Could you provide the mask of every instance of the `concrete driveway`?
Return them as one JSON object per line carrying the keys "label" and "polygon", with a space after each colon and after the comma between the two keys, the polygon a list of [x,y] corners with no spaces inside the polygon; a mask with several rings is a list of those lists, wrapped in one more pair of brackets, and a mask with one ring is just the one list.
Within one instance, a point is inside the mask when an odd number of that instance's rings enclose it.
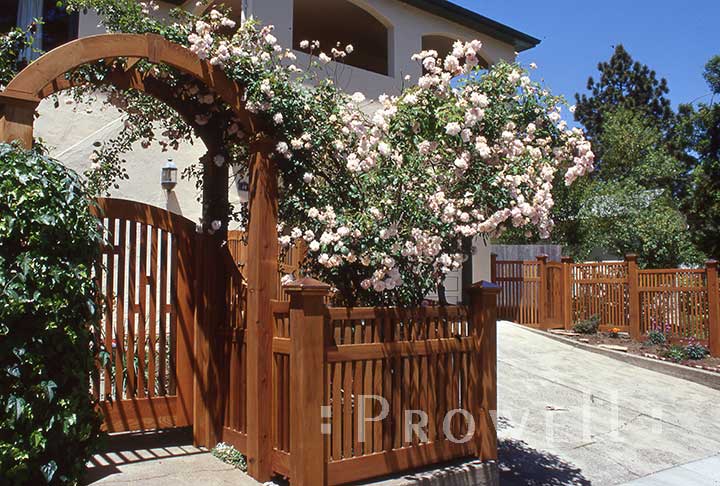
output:
{"label": "concrete driveway", "polygon": [[498,337],[498,420],[501,461],[501,485],[557,485],[580,484],[605,485],[621,484],[681,465],[686,467],[672,470],[676,475],[700,463],[706,481],[664,483],[650,478],[644,484],[697,484],[720,485],[720,460],[695,461],[720,454],[720,391],[631,365],[558,342],[511,323],[500,322]]}

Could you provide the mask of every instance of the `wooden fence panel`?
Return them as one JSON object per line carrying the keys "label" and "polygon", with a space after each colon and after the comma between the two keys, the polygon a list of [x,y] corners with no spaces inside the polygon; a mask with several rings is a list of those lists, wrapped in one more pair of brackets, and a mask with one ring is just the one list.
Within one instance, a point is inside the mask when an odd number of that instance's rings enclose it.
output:
{"label": "wooden fence panel", "polygon": [[[290,349],[291,342],[289,314],[289,303],[285,301],[273,301],[274,324],[273,347],[273,404],[273,447],[277,452],[286,454],[290,453]],[[287,471],[277,470],[281,474],[287,474]]]}
{"label": "wooden fence panel", "polygon": [[671,270],[639,270],[638,275],[639,281],[638,285],[640,308],[640,330],[642,335],[653,329],[662,332],[672,339],[687,339],[693,337],[700,341],[707,342],[709,335],[709,314],[707,281],[705,269],[675,269]]}
{"label": "wooden fence panel", "polygon": [[[598,316],[601,332],[614,328],[631,333],[632,339],[641,340],[651,330],[661,331],[672,341],[693,339],[708,345],[713,356],[720,355],[720,292],[717,281],[717,262],[711,259],[703,269],[667,269],[639,270],[637,256],[629,254],[623,262],[594,262],[574,264],[570,258],[563,258],[562,263],[545,263],[544,257],[537,257],[539,262],[500,261],[493,255],[491,277],[502,289],[498,303],[498,313],[500,318],[536,327],[539,319],[541,327],[550,327],[561,324],[570,330],[575,322]],[[543,292],[538,301],[538,287]]]}
{"label": "wooden fence panel", "polygon": [[222,343],[219,351],[224,354],[222,359],[224,376],[222,393],[224,400],[224,418],[222,436],[223,441],[231,444],[242,452],[246,452],[247,434],[247,342],[246,338],[247,328],[247,286],[240,267],[232,254],[232,249],[228,246],[228,252],[224,255],[225,263],[223,268],[226,273],[226,318],[222,325],[220,332]]}
{"label": "wooden fence panel", "polygon": [[[450,411],[462,408],[478,412],[478,400],[482,395],[478,366],[478,335],[464,307],[430,307],[411,310],[368,308],[327,308],[325,335],[327,342],[324,355],[324,403],[328,406],[324,419],[329,433],[323,438],[327,471],[327,484],[342,484],[410,468],[478,454],[478,444],[474,439],[462,444],[453,443],[446,435],[444,419]],[[291,474],[292,454],[289,433],[289,412],[296,392],[289,386],[290,362],[293,347],[289,321],[290,303],[277,301],[274,305],[276,326],[273,340],[274,370],[273,416],[274,420],[273,442],[275,451],[274,471],[286,475]],[[406,435],[405,410],[421,410],[427,414],[427,425],[422,428],[424,436]],[[462,415],[456,415],[448,426],[455,438],[465,437],[470,430]],[[368,397],[382,397],[386,400],[388,416],[380,421],[383,401]],[[416,424],[423,416],[417,415],[413,417]]]}
{"label": "wooden fence panel", "polygon": [[[286,275],[292,275],[296,279],[300,279],[300,267],[306,256],[307,249],[305,244],[301,242],[296,245],[286,248],[280,250],[280,257],[276,287],[278,300],[283,301],[288,301],[289,297],[282,288],[281,281],[282,277]],[[242,272],[245,272],[247,261],[247,244],[244,231],[228,231],[227,242],[228,248],[235,262]]]}

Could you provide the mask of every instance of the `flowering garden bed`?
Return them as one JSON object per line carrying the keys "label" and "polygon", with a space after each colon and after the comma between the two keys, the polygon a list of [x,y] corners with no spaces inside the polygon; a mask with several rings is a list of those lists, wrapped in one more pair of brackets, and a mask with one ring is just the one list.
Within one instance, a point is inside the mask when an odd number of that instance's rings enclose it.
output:
{"label": "flowering garden bed", "polygon": [[701,359],[694,359],[680,358],[679,354],[674,357],[672,350],[676,352],[691,343],[688,339],[668,344],[654,344],[647,340],[640,342],[630,339],[628,335],[624,333],[614,334],[610,332],[602,332],[594,334],[583,334],[565,331],[561,332],[549,331],[554,334],[560,335],[585,344],[628,353],[648,358],[671,362],[690,367],[720,373],[720,358],[707,356]]}

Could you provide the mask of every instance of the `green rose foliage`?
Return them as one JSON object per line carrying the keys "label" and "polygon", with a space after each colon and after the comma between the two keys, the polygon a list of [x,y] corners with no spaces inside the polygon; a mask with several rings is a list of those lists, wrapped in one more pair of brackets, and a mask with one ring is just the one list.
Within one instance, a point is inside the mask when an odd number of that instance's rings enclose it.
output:
{"label": "green rose foliage", "polygon": [[94,451],[99,437],[100,418],[94,408],[87,386],[93,365],[93,325],[97,323],[96,286],[92,277],[92,262],[98,258],[102,238],[96,218],[91,215],[84,186],[76,174],[44,155],[40,149],[25,151],[9,144],[0,144],[0,474],[3,484],[73,484],[78,481],[87,460]]}
{"label": "green rose foliage", "polygon": [[23,66],[23,62],[20,58],[20,54],[24,49],[32,44],[32,37],[26,30],[16,27],[5,33],[0,33],[0,89],[3,89]]}

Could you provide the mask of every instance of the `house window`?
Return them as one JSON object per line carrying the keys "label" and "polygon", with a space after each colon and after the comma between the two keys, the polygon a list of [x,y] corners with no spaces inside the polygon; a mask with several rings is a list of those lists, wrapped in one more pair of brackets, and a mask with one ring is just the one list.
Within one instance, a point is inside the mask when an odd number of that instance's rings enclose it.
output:
{"label": "house window", "polygon": [[[451,53],[453,49],[453,45],[456,41],[456,39],[441,35],[426,35],[422,37],[422,50],[434,50],[438,52],[440,59],[444,59],[447,55]],[[483,58],[478,55],[479,65],[482,68],[489,68],[489,63]]]}
{"label": "house window", "polygon": [[[56,0],[0,0],[0,32],[4,33],[16,26],[24,28],[31,24],[34,18],[42,18],[44,23],[36,27],[34,47],[38,50],[48,51],[76,38],[78,29],[78,14],[68,14],[65,6]],[[24,53],[24,57],[33,59],[39,56],[39,53],[28,51]]]}
{"label": "house window", "polygon": [[385,75],[389,73],[389,29],[385,24],[369,12],[346,0],[294,0],[293,21],[293,48],[300,50],[300,42],[304,40],[319,40],[321,50],[329,55],[331,50],[339,42],[343,48],[351,43],[355,50],[343,60],[346,64]]}

